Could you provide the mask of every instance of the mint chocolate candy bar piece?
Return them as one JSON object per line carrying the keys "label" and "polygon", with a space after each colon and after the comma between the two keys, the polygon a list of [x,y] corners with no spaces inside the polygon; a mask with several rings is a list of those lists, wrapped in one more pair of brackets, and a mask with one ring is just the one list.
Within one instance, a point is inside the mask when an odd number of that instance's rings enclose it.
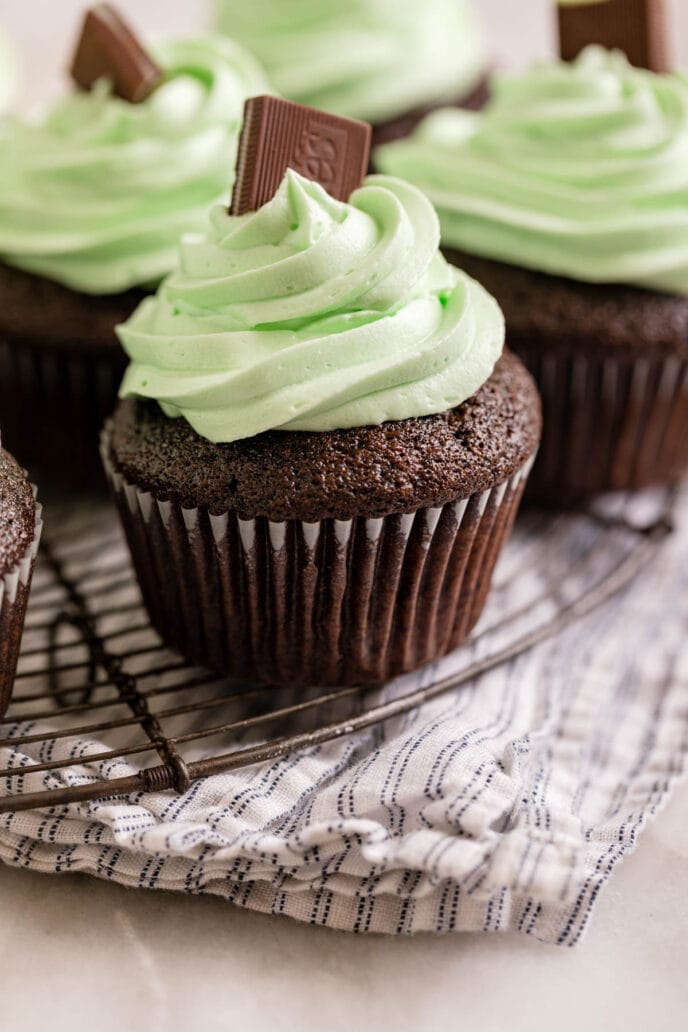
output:
{"label": "mint chocolate candy bar piece", "polygon": [[244,111],[244,122],[239,144],[235,184],[230,209],[231,214],[238,215],[257,210],[274,196],[288,168],[293,169],[307,178],[317,182],[337,200],[347,201],[351,193],[360,186],[368,168],[371,142],[371,127],[366,123],[339,117],[305,106],[270,96],[258,96],[247,100]]}
{"label": "mint chocolate candy bar piece", "polygon": [[163,78],[163,72],[146,51],[126,23],[111,5],[104,3],[92,7],[86,14],[81,35],[73,61],[71,71],[72,77],[81,88],[88,90],[100,79],[107,79],[112,82],[114,93],[129,103],[139,103],[147,98]]}
{"label": "mint chocolate candy bar piece", "polygon": [[568,61],[574,60],[587,44],[598,44],[610,49],[619,49],[625,52],[631,64],[659,73],[670,72],[667,14],[665,0],[590,0],[579,3],[559,3],[558,11],[561,58]]}

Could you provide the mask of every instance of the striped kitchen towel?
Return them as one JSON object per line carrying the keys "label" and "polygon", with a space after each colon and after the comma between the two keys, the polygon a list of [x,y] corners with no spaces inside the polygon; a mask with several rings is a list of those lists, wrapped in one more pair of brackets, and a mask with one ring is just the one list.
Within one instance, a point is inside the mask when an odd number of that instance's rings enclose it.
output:
{"label": "striped kitchen towel", "polygon": [[[688,751],[688,493],[684,492],[677,511],[678,528],[635,582],[619,596],[548,643],[460,689],[393,721],[354,736],[193,784],[184,797],[162,792],[0,816],[0,858],[9,864],[52,873],[82,871],[134,887],[220,896],[241,906],[348,931],[392,933],[517,930],[550,943],[573,945],[581,938],[602,887],[685,770]],[[1,728],[0,767],[18,772],[0,780],[0,795],[134,773],[133,760],[88,761],[110,743],[85,735],[55,740],[48,756],[40,742],[13,745],[11,739],[41,737],[40,721],[24,719]],[[565,544],[543,555],[541,535],[525,521],[505,555],[483,627],[532,596],[533,577],[566,590],[568,572],[588,549],[584,531],[565,534]],[[405,687],[441,676],[466,659],[466,651],[404,681]],[[27,764],[55,760],[71,757],[68,770],[39,775],[25,774]],[[476,658],[486,646],[484,637],[472,647]],[[124,549],[115,534],[109,549]],[[31,690],[30,676],[20,690]]]}

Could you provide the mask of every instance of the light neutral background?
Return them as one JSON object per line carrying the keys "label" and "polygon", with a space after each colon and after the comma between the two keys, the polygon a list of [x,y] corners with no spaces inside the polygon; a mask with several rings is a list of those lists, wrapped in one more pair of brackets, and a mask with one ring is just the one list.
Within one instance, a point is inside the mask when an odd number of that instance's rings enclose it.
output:
{"label": "light neutral background", "polygon": [[[28,73],[22,81],[20,99],[25,107],[53,94],[64,74],[83,10],[88,4],[87,0],[0,0],[0,22],[10,29],[22,51]],[[493,52],[500,65],[518,66],[529,59],[547,54],[554,48],[554,0],[473,0],[489,28]],[[133,23],[140,29],[169,34],[185,31],[209,24],[214,0],[118,0],[119,7],[130,15]],[[688,0],[667,0],[672,18],[672,34],[678,59],[688,64]],[[249,5],[253,0],[236,0]]]}
{"label": "light neutral background", "polygon": [[[619,869],[604,894],[585,942],[574,951],[562,951],[512,936],[390,939],[350,937],[236,910],[218,901],[137,893],[77,876],[51,878],[0,868],[0,1030],[37,1029],[48,1023],[52,1032],[118,1032],[245,1029],[254,1032],[300,1029],[304,1032],[465,1029],[469,1032],[599,1032],[664,1032],[685,1027],[688,1010],[688,789],[684,789],[641,841],[640,849]],[[28,72],[20,92],[25,106],[50,95],[59,86],[83,5],[77,0],[0,0],[0,20],[21,46]],[[549,0],[477,0],[493,31],[493,45],[500,63],[515,65],[552,47],[552,12]],[[201,25],[207,5],[197,0],[119,0],[138,27],[158,31],[180,32]],[[674,0],[675,38],[683,60],[688,64],[688,0]]]}

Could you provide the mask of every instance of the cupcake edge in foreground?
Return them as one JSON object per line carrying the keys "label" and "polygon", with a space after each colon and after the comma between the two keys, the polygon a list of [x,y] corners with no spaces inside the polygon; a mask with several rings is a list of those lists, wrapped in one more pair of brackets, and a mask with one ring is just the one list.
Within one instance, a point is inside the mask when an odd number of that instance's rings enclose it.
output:
{"label": "cupcake edge in foreground", "polygon": [[103,453],[149,613],[162,638],[192,661],[252,681],[295,685],[381,681],[435,659],[463,641],[481,612],[499,550],[508,535],[540,431],[539,401],[532,380],[512,355],[500,358],[504,326],[497,306],[480,286],[446,264],[437,251],[439,232],[431,206],[412,186],[373,176],[344,205],[290,171],[276,197],[257,212],[235,218],[216,208],[208,236],[183,241],[180,267],[119,331],[133,362],[123,384],[123,399],[103,438]]}
{"label": "cupcake edge in foreground", "polygon": [[0,147],[6,158],[0,171],[0,192],[11,208],[0,206],[0,402],[6,443],[25,465],[54,481],[86,482],[100,474],[97,441],[103,419],[112,410],[126,361],[113,329],[133,312],[149,283],[154,285],[173,267],[179,234],[202,227],[209,205],[228,195],[244,98],[268,86],[253,57],[227,39],[210,36],[167,41],[150,49],[167,73],[155,91],[143,103],[132,104],[115,95],[103,79],[89,91],[74,90],[33,120],[10,119]]}
{"label": "cupcake edge in foreground", "polygon": [[0,447],[0,719],[4,716],[11,698],[34,566],[42,529],[41,508],[36,502],[36,496],[23,471],[9,454]]}
{"label": "cupcake edge in foreground", "polygon": [[442,246],[448,258],[481,280],[500,302],[507,320],[507,342],[533,372],[544,400],[545,428],[540,455],[529,484],[529,496],[554,504],[571,504],[605,490],[626,489],[673,481],[688,468],[688,212],[680,204],[680,191],[688,185],[681,154],[688,152],[688,82],[681,76],[658,75],[630,67],[621,54],[592,47],[571,64],[541,65],[522,75],[496,76],[493,102],[478,116],[443,112],[429,118],[409,140],[378,150],[373,158],[380,169],[412,179],[436,204],[442,226]]}

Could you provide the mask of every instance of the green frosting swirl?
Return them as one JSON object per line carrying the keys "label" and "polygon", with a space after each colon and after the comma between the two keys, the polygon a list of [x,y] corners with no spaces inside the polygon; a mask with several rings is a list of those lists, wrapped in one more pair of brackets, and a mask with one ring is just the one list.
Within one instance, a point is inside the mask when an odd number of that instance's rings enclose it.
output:
{"label": "green frosting swirl", "polygon": [[248,47],[263,63],[276,87],[288,98],[339,114],[379,123],[429,103],[451,101],[474,88],[485,66],[485,50],[481,28],[468,0],[278,0],[255,0],[244,4],[229,0],[217,0],[217,26]]}
{"label": "green frosting swirl", "polygon": [[622,283],[688,295],[688,79],[677,75],[658,75],[631,67],[622,54],[591,46],[574,63],[537,66],[523,76],[497,75],[492,103],[480,115],[443,111],[427,118],[411,139],[379,148],[374,157],[378,169],[410,179],[425,191],[438,209],[444,245],[516,265],[590,282]]}
{"label": "green frosting swirl", "polygon": [[197,432],[213,442],[231,442],[271,429],[325,431],[439,413],[462,403],[489,378],[503,346],[504,322],[497,304],[478,284],[445,262],[438,250],[439,224],[428,200],[409,184],[384,176],[370,176],[345,205],[331,198],[320,186],[289,170],[276,196],[258,212],[236,217],[219,207],[213,209],[209,234],[185,237],[181,246],[181,265],[117,332],[131,360],[119,395],[155,399],[169,417],[184,416]]}
{"label": "green frosting swirl", "polygon": [[113,95],[105,80],[90,92],[72,92],[35,121],[10,120],[0,148],[0,256],[3,261],[86,293],[103,294],[119,292],[136,285],[156,284],[174,267],[180,233],[204,228],[209,206],[229,196],[245,97],[267,91],[265,78],[251,56],[227,39],[209,37],[169,42],[153,49],[166,74],[165,81],[141,104],[130,104]]}

